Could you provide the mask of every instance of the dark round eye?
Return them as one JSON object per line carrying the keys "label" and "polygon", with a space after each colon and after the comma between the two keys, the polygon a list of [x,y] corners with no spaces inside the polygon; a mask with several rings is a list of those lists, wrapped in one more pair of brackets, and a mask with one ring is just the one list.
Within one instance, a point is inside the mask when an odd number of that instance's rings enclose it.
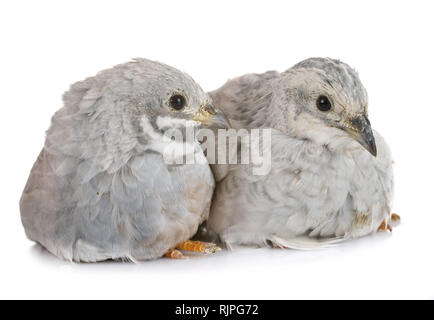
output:
{"label": "dark round eye", "polygon": [[185,97],[179,94],[176,94],[171,97],[169,102],[171,107],[174,109],[179,111],[185,107],[186,102]]}
{"label": "dark round eye", "polygon": [[326,96],[322,95],[318,97],[316,104],[318,109],[323,112],[328,111],[330,110],[332,106],[330,101]]}

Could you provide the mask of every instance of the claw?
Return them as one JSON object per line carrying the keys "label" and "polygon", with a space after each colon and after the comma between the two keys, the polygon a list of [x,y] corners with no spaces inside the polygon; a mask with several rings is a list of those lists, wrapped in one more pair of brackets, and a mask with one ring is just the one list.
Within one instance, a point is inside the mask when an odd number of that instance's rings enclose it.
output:
{"label": "claw", "polygon": [[279,249],[288,249],[285,246],[281,245],[270,240],[266,240],[268,241],[266,242],[268,246],[272,247],[270,248]]}
{"label": "claw", "polygon": [[187,259],[189,258],[184,255],[178,250],[174,249],[170,249],[165,255],[165,257],[172,259]]}
{"label": "claw", "polygon": [[386,227],[386,222],[384,219],[379,227],[378,226],[377,232],[385,232],[387,228]]}
{"label": "claw", "polygon": [[401,219],[399,215],[394,213],[392,213],[391,216],[391,221],[394,222],[400,222]]}
{"label": "claw", "polygon": [[377,232],[384,232],[387,230],[390,232],[392,232],[392,226],[394,226],[398,225],[401,219],[400,216],[394,213],[392,213],[390,217],[390,220],[391,224],[387,223],[386,220],[386,219],[382,221],[381,225],[378,227]]}

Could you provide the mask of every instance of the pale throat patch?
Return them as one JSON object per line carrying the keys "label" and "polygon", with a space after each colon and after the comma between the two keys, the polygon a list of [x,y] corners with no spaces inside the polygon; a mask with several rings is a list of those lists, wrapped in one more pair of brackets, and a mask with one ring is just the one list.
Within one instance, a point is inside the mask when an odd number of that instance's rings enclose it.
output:
{"label": "pale throat patch", "polygon": [[201,123],[197,121],[184,119],[174,118],[166,116],[164,117],[158,116],[156,120],[156,124],[159,129],[170,128],[181,126],[189,127],[190,126],[197,126]]}
{"label": "pale throat patch", "polygon": [[[165,163],[170,164],[184,164],[183,157],[187,158],[186,164],[195,163],[206,164],[207,162],[199,143],[196,138],[195,133],[196,121],[181,119],[176,119],[168,117],[158,117],[156,123],[159,129],[167,128],[168,130],[164,134],[155,130],[147,118],[142,118],[141,125],[144,133],[150,138],[150,142],[148,148],[163,155]],[[186,126],[187,138],[185,142],[181,132],[177,132],[176,127],[180,125]]]}

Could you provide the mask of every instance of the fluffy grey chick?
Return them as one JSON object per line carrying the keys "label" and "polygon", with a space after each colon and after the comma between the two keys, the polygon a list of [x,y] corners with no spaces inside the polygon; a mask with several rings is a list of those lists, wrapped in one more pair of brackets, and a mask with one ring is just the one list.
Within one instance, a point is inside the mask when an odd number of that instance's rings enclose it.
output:
{"label": "fluffy grey chick", "polygon": [[95,76],[74,84],[64,96],[64,106],[54,114],[50,128],[47,132],[45,144],[31,172],[20,201],[21,217],[28,238],[39,243],[56,256],[68,260],[92,262],[110,259],[145,260],[160,257],[193,235],[202,221],[207,218],[214,186],[212,173],[199,146],[194,145],[194,155],[200,163],[183,165],[169,164],[163,158],[163,153],[169,142],[164,134],[165,130],[177,128],[185,135],[187,125],[211,124],[224,125],[224,120],[212,105],[209,97],[191,77],[169,66],[144,59],[137,59],[101,72]]}
{"label": "fluffy grey chick", "polygon": [[326,245],[336,240],[362,236],[377,230],[383,221],[390,222],[393,185],[392,158],[387,144],[377,132],[372,131],[367,112],[368,101],[366,92],[356,72],[345,63],[335,60],[323,58],[312,58],[301,62],[285,72],[267,72],[263,74],[250,74],[231,80],[219,89],[211,93],[214,103],[230,120],[233,128],[272,128],[271,143],[271,172],[266,175],[252,175],[252,165],[212,165],[218,179],[208,225],[215,231],[226,244],[272,244],[279,247],[308,248]]}

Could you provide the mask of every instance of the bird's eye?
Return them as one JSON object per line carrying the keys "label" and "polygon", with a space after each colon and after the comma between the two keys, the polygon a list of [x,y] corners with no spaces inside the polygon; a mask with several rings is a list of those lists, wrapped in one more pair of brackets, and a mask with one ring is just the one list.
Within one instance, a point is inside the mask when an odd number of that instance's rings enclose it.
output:
{"label": "bird's eye", "polygon": [[185,107],[186,101],[185,97],[179,94],[176,94],[171,97],[169,102],[171,107],[176,110],[181,110]]}
{"label": "bird's eye", "polygon": [[330,110],[332,106],[330,101],[326,96],[322,95],[320,96],[319,96],[316,102],[317,108],[321,111],[325,112]]}

